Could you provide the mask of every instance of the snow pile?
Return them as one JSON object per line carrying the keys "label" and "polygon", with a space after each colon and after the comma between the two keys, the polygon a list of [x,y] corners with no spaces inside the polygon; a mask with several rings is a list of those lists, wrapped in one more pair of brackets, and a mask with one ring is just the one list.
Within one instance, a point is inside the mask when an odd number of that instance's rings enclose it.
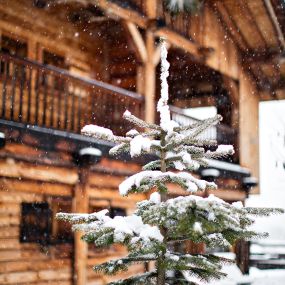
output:
{"label": "snow pile", "polygon": [[230,155],[234,154],[234,150],[233,145],[219,145],[216,151],[216,152],[221,153],[223,153],[232,154]]}
{"label": "snow pile", "polygon": [[141,155],[142,151],[148,152],[148,153],[150,152],[151,144],[151,140],[148,138],[146,138],[141,135],[137,135],[131,140],[130,145],[130,153],[131,157],[133,157]]}
{"label": "snow pile", "polygon": [[155,192],[150,195],[150,199],[149,200],[154,203],[157,204],[161,203],[161,195],[157,192]]}
{"label": "snow pile", "polygon": [[105,221],[104,228],[114,228],[114,234],[115,240],[121,242],[125,239],[126,235],[136,236],[142,239],[147,241],[153,239],[162,242],[164,237],[161,234],[159,229],[155,226],[151,226],[143,223],[142,218],[136,215],[124,217],[120,216],[115,216],[112,220],[112,217]]}

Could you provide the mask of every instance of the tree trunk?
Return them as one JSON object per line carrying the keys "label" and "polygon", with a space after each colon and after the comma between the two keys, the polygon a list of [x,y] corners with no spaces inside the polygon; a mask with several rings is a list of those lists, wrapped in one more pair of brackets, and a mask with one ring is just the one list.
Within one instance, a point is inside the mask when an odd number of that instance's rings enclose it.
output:
{"label": "tree trunk", "polygon": [[[161,256],[158,258],[157,263],[157,285],[165,285],[165,279],[166,271],[164,266],[165,254],[167,252],[162,252]],[[166,153],[165,151],[161,151],[161,172],[166,172],[166,163],[165,161]],[[161,227],[160,229],[161,233],[164,237],[164,242],[166,245],[167,234],[165,228]],[[163,132],[162,131],[161,140],[161,146],[164,146],[165,144],[165,135],[167,135]],[[161,195],[161,200],[162,202],[167,200],[167,194],[165,193],[160,193]]]}

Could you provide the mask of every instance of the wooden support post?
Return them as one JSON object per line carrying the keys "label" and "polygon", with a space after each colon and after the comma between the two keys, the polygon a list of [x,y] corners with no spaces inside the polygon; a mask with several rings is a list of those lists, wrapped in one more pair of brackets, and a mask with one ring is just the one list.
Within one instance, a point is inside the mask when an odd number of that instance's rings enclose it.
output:
{"label": "wooden support post", "polygon": [[[259,95],[255,85],[247,75],[242,71],[240,76],[239,115],[239,137],[240,165],[249,168],[253,177],[259,178],[259,124],[258,126],[259,118]],[[258,188],[255,188],[254,193],[258,193]]]}
{"label": "wooden support post", "polygon": [[[156,66],[154,62],[155,50],[155,37],[153,31],[147,28],[146,33],[146,44],[147,58],[144,67],[145,78],[144,79],[145,86],[144,90],[145,98],[145,120],[150,123],[155,123],[155,109],[156,101],[155,103],[156,79]],[[157,11],[157,0],[146,0],[145,2],[146,14],[149,19],[155,19]]]}
{"label": "wooden support post", "polygon": [[[81,240],[82,233],[76,232],[74,236],[74,265],[73,276],[75,285],[83,285],[87,284],[87,267],[88,247],[87,243]],[[89,198],[87,193],[88,185],[88,167],[82,167],[79,171],[79,179],[78,183],[75,187],[73,210],[74,213],[88,213]]]}
{"label": "wooden support post", "polygon": [[124,25],[129,33],[134,43],[135,47],[136,53],[141,63],[142,62],[146,62],[147,58],[147,53],[145,43],[143,38],[137,26],[133,23],[129,21],[123,21]]}
{"label": "wooden support post", "polygon": [[147,31],[146,34],[146,40],[147,60],[144,65],[144,72],[145,76],[144,81],[145,85],[144,89],[145,99],[145,120],[150,123],[154,123],[155,119],[155,101],[156,79],[156,67],[153,61],[153,57],[155,52],[155,39],[153,34],[151,31]]}

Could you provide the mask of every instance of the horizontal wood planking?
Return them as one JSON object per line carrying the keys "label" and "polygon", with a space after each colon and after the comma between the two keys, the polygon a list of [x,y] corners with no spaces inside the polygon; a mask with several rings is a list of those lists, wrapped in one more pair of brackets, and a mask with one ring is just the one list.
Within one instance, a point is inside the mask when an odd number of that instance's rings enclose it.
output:
{"label": "horizontal wood planking", "polygon": [[62,259],[58,260],[54,260],[44,261],[39,260],[38,262],[35,262],[31,260],[25,261],[10,261],[0,262],[0,273],[17,272],[34,270],[35,271],[44,270],[48,269],[48,270],[60,268],[69,268],[71,265],[71,260],[67,259]]}
{"label": "horizontal wood planking", "polygon": [[42,181],[45,182],[54,182],[73,185],[78,181],[78,175],[76,169],[68,169],[61,167],[57,167],[46,165],[38,165],[21,162],[15,161],[11,159],[4,160],[0,160],[0,176],[15,178],[23,178]]}
{"label": "horizontal wood planking", "polygon": [[19,235],[19,227],[17,226],[4,226],[0,227],[0,239],[5,238],[3,239],[8,238],[13,238],[17,237],[18,239]]}
{"label": "horizontal wood planking", "polygon": [[4,285],[9,284],[18,284],[34,282],[42,281],[71,280],[71,269],[69,268],[59,268],[61,269],[45,270],[35,271],[15,272],[0,274],[0,283]]}
{"label": "horizontal wood planking", "polygon": [[[8,178],[0,178],[0,202],[1,200],[1,193],[2,191],[7,193],[12,191],[32,193],[35,194],[39,194],[57,196],[72,196],[72,190],[73,190],[72,186],[68,185],[61,184],[36,181],[20,179]],[[16,193],[15,197],[16,196],[20,193]],[[20,198],[18,198],[19,202]],[[32,199],[30,200],[34,200],[36,199]]]}

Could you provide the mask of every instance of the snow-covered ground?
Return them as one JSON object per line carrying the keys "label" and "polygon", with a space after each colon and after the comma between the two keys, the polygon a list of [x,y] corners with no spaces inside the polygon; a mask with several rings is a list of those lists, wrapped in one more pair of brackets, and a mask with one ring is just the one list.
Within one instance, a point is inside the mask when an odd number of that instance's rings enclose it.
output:
{"label": "snow-covered ground", "polygon": [[233,266],[225,266],[224,268],[224,272],[228,274],[228,277],[218,282],[211,282],[211,285],[246,285],[250,284],[251,285],[284,285],[285,283],[285,270],[260,270],[255,268],[251,268],[250,270],[250,274],[247,276],[243,276],[235,265],[231,265]]}
{"label": "snow-covered ground", "polygon": [[[274,102],[265,102],[260,104],[260,191],[260,195],[251,195],[245,204],[248,206],[280,207],[285,208],[285,101],[276,101]],[[251,249],[252,253],[264,253],[265,255],[280,254],[285,252],[285,218],[283,214],[282,216],[275,216],[268,218],[259,218],[255,226],[256,230],[269,232],[270,236],[269,238],[254,245],[253,244]],[[251,267],[249,276],[243,276],[235,265],[231,266],[225,266],[223,271],[228,274],[228,277],[221,281],[211,283],[211,285],[240,285],[244,284],[259,285],[285,285],[285,270],[261,270]]]}
{"label": "snow-covered ground", "polygon": [[[285,207],[285,128],[285,101],[261,102],[260,105],[260,183],[260,195],[251,195],[245,204],[248,206]],[[284,215],[280,216],[275,216],[268,218],[259,219],[256,225],[256,229],[263,231],[268,231],[270,234],[270,239],[282,241],[285,242],[285,232]]]}

